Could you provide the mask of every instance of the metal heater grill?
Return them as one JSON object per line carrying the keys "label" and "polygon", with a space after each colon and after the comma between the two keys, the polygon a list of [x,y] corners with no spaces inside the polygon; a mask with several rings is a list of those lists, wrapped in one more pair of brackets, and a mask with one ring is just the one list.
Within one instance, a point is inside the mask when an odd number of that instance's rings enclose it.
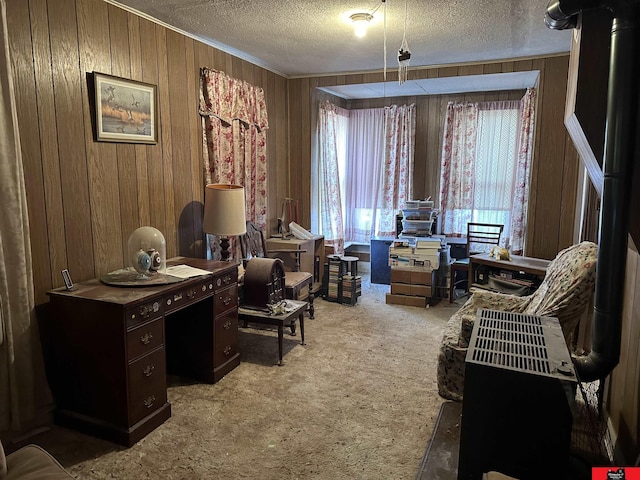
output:
{"label": "metal heater grill", "polygon": [[551,370],[548,359],[547,346],[541,317],[497,311],[485,310],[479,319],[480,324],[472,352],[472,361],[487,364],[498,365],[504,367],[530,371],[532,373],[540,373],[549,374]]}
{"label": "metal heater grill", "polygon": [[554,318],[483,309],[477,312],[466,358],[464,391],[458,472],[458,480],[480,480],[484,471],[497,470],[521,480],[544,479],[549,472],[561,472],[568,464],[572,420],[571,405],[577,381],[559,322]]}

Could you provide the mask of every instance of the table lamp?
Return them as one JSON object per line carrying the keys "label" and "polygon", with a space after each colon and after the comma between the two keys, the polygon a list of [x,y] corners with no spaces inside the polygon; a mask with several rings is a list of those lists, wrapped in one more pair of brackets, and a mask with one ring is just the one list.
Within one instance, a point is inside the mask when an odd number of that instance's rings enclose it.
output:
{"label": "table lamp", "polygon": [[245,205],[244,187],[239,185],[227,184],[207,184],[205,190],[205,202],[204,209],[203,230],[207,233],[216,235],[220,237],[221,255],[222,260],[229,261],[231,253],[229,250],[229,237],[239,235],[246,233]]}

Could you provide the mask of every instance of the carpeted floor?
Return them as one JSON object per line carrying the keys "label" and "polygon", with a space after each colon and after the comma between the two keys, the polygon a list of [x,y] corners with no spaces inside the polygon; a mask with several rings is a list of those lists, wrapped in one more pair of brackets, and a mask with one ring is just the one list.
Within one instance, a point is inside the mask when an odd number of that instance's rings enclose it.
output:
{"label": "carpeted floor", "polygon": [[54,427],[37,438],[75,477],[85,479],[328,479],[412,479],[416,476],[443,399],[437,395],[435,372],[438,348],[446,321],[459,306],[445,300],[426,309],[385,304],[386,285],[369,284],[366,276],[363,280],[363,295],[355,307],[316,300],[316,319],[305,321],[306,346],[299,345],[300,338],[285,335],[285,366],[277,367],[277,343],[275,330],[258,327],[241,328],[239,338],[242,363],[215,385],[201,384],[182,378],[171,378],[168,392],[173,417],[129,449],[67,429]]}

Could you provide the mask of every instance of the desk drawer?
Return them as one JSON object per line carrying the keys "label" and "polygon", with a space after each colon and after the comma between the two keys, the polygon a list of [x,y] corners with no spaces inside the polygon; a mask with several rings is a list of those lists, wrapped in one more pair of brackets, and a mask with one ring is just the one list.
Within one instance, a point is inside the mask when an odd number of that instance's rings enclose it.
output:
{"label": "desk drawer", "polygon": [[127,332],[127,359],[130,361],[138,357],[147,353],[164,344],[164,323],[162,318],[161,318],[142,324]]}
{"label": "desk drawer", "polygon": [[167,401],[166,386],[165,349],[162,347],[153,352],[133,362],[129,365],[129,405],[130,425],[134,424],[164,405]]}
{"label": "desk drawer", "polygon": [[237,308],[215,319],[214,322],[214,367],[225,363],[230,358],[234,356],[238,351],[238,325]]}
{"label": "desk drawer", "polygon": [[223,274],[219,276],[215,277],[214,281],[215,289],[214,291],[217,292],[226,288],[237,282],[238,278],[237,269],[235,271],[228,273]]}
{"label": "desk drawer", "polygon": [[127,330],[144,322],[160,317],[163,313],[163,303],[159,298],[157,299],[129,309],[125,312]]}
{"label": "desk drawer", "polygon": [[212,282],[209,280],[180,290],[172,294],[166,295],[163,298],[164,307],[166,314],[182,308],[198,301],[202,298],[210,295],[210,292],[213,287]]}
{"label": "desk drawer", "polygon": [[237,308],[238,304],[238,288],[237,284],[231,284],[233,285],[222,290],[216,292],[214,296],[214,310],[216,316],[223,312],[230,309]]}

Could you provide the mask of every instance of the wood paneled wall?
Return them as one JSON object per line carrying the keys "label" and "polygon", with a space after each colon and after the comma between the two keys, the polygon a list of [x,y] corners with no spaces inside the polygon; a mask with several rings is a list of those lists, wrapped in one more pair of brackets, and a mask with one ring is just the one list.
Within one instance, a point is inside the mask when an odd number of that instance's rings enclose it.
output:
{"label": "wood paneled wall", "polygon": [[[456,76],[538,70],[540,74],[538,92],[535,147],[531,183],[531,199],[529,204],[526,255],[552,259],[558,251],[574,242],[574,222],[579,160],[575,149],[566,132],[563,122],[569,55],[558,56],[484,64],[437,67],[410,71],[410,78],[439,78]],[[378,82],[382,82],[382,73],[370,73],[293,79],[289,81],[290,133],[292,140],[290,144],[291,178],[312,178],[310,132],[314,131],[318,102],[317,87]],[[414,189],[417,198],[427,195],[439,199],[439,180],[442,132],[446,102],[450,99],[462,99],[476,101],[513,98],[514,93],[493,92],[450,96],[414,97],[418,107],[417,120]],[[290,196],[301,200],[302,225],[310,225],[310,198],[306,182],[290,182]],[[368,105],[380,106],[381,101],[388,104],[392,99],[350,102],[352,108]],[[402,97],[396,103],[414,99]],[[386,78],[393,80],[395,73]]]}
{"label": "wood paneled wall", "polygon": [[625,285],[625,297],[622,318],[622,336],[620,354],[620,362],[609,378],[608,393],[605,400],[605,408],[609,415],[610,422],[615,432],[615,451],[620,464],[633,465],[640,453],[640,419],[638,412],[640,405],[640,355],[637,347],[640,336],[640,255],[630,239],[630,247],[627,252],[627,259]]}
{"label": "wood paneled wall", "polygon": [[[61,269],[68,267],[74,281],[85,280],[128,265],[126,257],[128,236],[138,227],[151,224],[164,234],[167,244],[167,257],[178,255],[203,256],[202,218],[204,187],[201,120],[197,112],[200,67],[212,67],[264,89],[269,117],[268,144],[269,212],[275,212],[287,189],[288,122],[287,79],[123,10],[101,0],[7,0],[7,13],[23,160],[25,167],[37,304],[46,301],[46,290],[62,285]],[[97,142],[93,141],[93,93],[90,73],[96,71],[158,85],[159,141],[155,146]]]}

